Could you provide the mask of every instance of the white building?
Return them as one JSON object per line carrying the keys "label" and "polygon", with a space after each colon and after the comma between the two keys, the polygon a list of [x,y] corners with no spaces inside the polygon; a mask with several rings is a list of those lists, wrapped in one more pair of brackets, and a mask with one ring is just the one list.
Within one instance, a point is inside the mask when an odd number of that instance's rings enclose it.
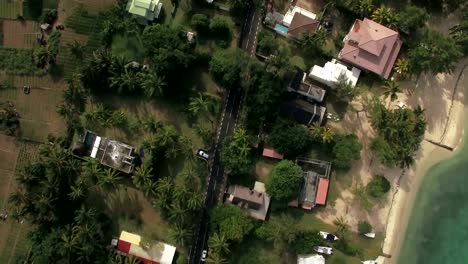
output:
{"label": "white building", "polygon": [[314,254],[312,255],[298,255],[298,257],[297,264],[325,264],[325,259],[322,255]]}
{"label": "white building", "polygon": [[293,7],[288,9],[287,13],[284,15],[282,23],[286,26],[288,27],[290,26],[293,19],[296,14],[297,13],[314,20],[316,19],[316,14],[315,14],[300,7],[296,6]]}
{"label": "white building", "polygon": [[343,76],[354,88],[358,80],[361,70],[355,67],[350,70],[344,65],[334,59],[330,62],[327,62],[323,67],[316,65],[314,65],[309,74],[309,77],[326,85],[330,87],[335,88],[339,81],[340,76]]}

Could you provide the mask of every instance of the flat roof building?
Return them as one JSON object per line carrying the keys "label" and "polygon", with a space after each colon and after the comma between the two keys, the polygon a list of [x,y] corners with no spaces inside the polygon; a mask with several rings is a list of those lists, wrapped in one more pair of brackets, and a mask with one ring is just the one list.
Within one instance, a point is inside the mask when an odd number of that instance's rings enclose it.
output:
{"label": "flat roof building", "polygon": [[283,102],[280,106],[279,114],[284,117],[289,118],[293,118],[298,122],[308,126],[314,123],[322,124],[326,110],[326,108],[317,104],[313,104],[306,101],[300,99],[296,99],[291,101]]}
{"label": "flat roof building", "polygon": [[306,81],[307,74],[301,71],[297,71],[290,80],[288,84],[287,89],[289,92],[293,92],[312,100],[318,102],[322,102],[325,96],[326,91],[320,87],[317,86]]}
{"label": "flat roof building", "polygon": [[238,185],[232,185],[228,186],[226,193],[227,196],[225,202],[230,203],[236,205],[248,213],[250,216],[259,220],[265,220],[267,215],[270,202],[271,198],[266,192],[264,183],[260,182],[255,182],[254,189]]}
{"label": "flat roof building", "polygon": [[326,85],[332,88],[336,88],[339,82],[340,82],[340,78],[344,78],[345,81],[349,83],[354,88],[360,76],[361,70],[355,67],[352,67],[351,70],[346,66],[338,62],[338,61],[334,59],[330,62],[326,62],[323,67],[316,65],[314,65],[310,72],[308,76],[313,79]]}
{"label": "flat roof building", "polygon": [[145,18],[146,20],[151,21],[158,18],[162,9],[162,3],[158,0],[130,0],[127,4],[127,11],[130,13],[139,17]]}

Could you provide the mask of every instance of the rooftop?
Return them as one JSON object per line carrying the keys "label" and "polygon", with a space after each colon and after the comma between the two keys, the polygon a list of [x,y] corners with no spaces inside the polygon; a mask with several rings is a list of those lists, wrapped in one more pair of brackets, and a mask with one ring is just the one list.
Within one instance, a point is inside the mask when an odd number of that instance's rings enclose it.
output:
{"label": "rooftop", "polygon": [[253,189],[246,187],[238,185],[231,185],[228,187],[226,192],[227,198],[225,202],[234,204],[240,207],[248,213],[252,217],[261,220],[265,220],[268,210],[270,202],[270,198],[266,191],[264,183],[259,182],[255,182],[255,185]]}
{"label": "rooftop", "polygon": [[314,100],[318,102],[322,102],[325,96],[326,92],[325,90],[317,86],[306,81],[307,74],[301,71],[297,71],[293,76],[290,81],[288,85],[287,90],[291,92],[295,92],[301,95]]}
{"label": "rooftop", "polygon": [[338,62],[338,61],[334,59],[330,62],[326,62],[324,67],[318,66],[319,65],[314,65],[309,74],[309,77],[326,85],[335,89],[341,78],[343,78],[353,86],[354,88],[356,84],[360,75],[361,70],[354,67],[350,70],[347,66]]}
{"label": "rooftop", "polygon": [[150,245],[141,245],[141,236],[131,233],[124,231],[122,231],[120,236],[117,242],[116,248],[119,252],[137,257],[145,264],[172,264],[175,255],[176,247],[160,242]]}
{"label": "rooftop", "polygon": [[284,157],[284,155],[280,153],[276,152],[276,150],[267,148],[264,148],[262,155],[265,157],[273,158],[278,159],[283,159]]}
{"label": "rooftop", "polygon": [[129,13],[142,17],[146,18],[147,20],[152,21],[156,18],[158,18],[162,8],[162,3],[159,2],[159,0],[130,0],[127,4],[127,9]]}
{"label": "rooftop", "polygon": [[320,124],[322,123],[326,110],[326,108],[317,104],[312,104],[306,101],[299,99],[294,100],[285,102],[280,105],[280,112],[279,110],[280,115],[289,118],[293,118],[297,121],[307,126],[312,124],[316,122]]}
{"label": "rooftop", "polygon": [[288,28],[288,34],[289,34],[296,38],[301,38],[303,34],[312,33],[316,32],[317,29],[319,25],[319,21],[303,14],[298,12],[296,12]]}
{"label": "rooftop", "polygon": [[316,254],[313,254],[309,255],[298,255],[298,257],[297,264],[325,264],[325,259],[322,255]]}
{"label": "rooftop", "polygon": [[374,72],[386,79],[388,79],[401,47],[402,43],[397,32],[371,20],[366,18],[363,20],[356,20],[344,40],[345,44],[343,48],[339,53],[338,58],[344,61],[352,64],[362,69]]}
{"label": "rooftop", "polygon": [[282,22],[285,26],[290,27],[294,18],[296,15],[300,15],[301,17],[305,17],[311,20],[315,20],[317,15],[305,9],[298,6],[292,6],[294,7],[290,7],[285,15],[284,14],[283,20]]}

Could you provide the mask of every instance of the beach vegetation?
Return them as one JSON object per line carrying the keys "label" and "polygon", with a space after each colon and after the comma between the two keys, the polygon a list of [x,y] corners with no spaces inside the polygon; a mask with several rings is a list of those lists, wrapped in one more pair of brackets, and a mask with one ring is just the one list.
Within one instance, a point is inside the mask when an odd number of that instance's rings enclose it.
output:
{"label": "beach vegetation", "polygon": [[408,54],[408,58],[411,72],[417,75],[423,73],[430,73],[434,74],[443,73],[452,73],[455,67],[457,62],[463,55],[462,49],[455,40],[436,31],[430,30],[426,30],[421,40],[417,46],[409,50]]}
{"label": "beach vegetation", "polygon": [[297,156],[305,153],[310,145],[311,141],[311,137],[307,127],[290,120],[283,119],[279,119],[275,124],[270,134],[269,141],[278,152],[282,153],[288,157],[297,157]]}
{"label": "beach vegetation", "polygon": [[231,174],[236,175],[248,173],[252,164],[249,141],[248,135],[246,133],[245,129],[241,128],[235,128],[233,134],[231,137],[225,139],[221,147],[220,154],[220,158],[226,170]]}
{"label": "beach vegetation", "polygon": [[366,221],[360,221],[358,224],[358,230],[359,234],[363,235],[371,232],[372,230],[372,226]]}
{"label": "beach vegetation", "polygon": [[367,191],[368,194],[375,198],[380,198],[384,195],[389,191],[391,187],[390,183],[385,177],[380,175],[375,175],[372,179],[367,185],[366,187]]}
{"label": "beach vegetation", "polygon": [[357,136],[353,134],[349,134],[347,135],[343,135],[337,136],[334,147],[332,151],[334,156],[333,161],[334,166],[340,169],[349,169],[353,161],[360,159],[360,153],[362,149],[362,145],[359,141]]}
{"label": "beach vegetation", "polygon": [[274,166],[270,176],[267,180],[266,185],[266,189],[269,195],[275,200],[284,201],[288,202],[296,197],[298,193],[300,185],[303,180],[303,172],[300,166],[289,160],[282,160]]}
{"label": "beach vegetation", "polygon": [[345,217],[341,216],[334,218],[333,224],[336,226],[337,230],[337,234],[338,233],[342,236],[344,236],[348,230],[349,229],[349,225],[347,220]]}
{"label": "beach vegetation", "polygon": [[225,204],[215,207],[211,214],[211,227],[213,232],[217,232],[220,236],[224,236],[228,240],[235,241],[239,242],[243,240],[244,236],[250,233],[254,227],[253,221],[246,215],[242,212],[240,208],[234,205],[230,204]]}
{"label": "beach vegetation", "polygon": [[[371,116],[371,124],[379,133],[378,137],[374,138],[371,144],[371,149],[376,156],[380,159],[383,164],[389,167],[393,167],[399,165],[402,167],[410,167],[414,161],[414,155],[423,139],[426,127],[426,122],[423,109],[419,107],[414,110],[406,108],[388,109],[379,101],[373,102],[370,110]],[[386,154],[385,151],[391,151]]]}

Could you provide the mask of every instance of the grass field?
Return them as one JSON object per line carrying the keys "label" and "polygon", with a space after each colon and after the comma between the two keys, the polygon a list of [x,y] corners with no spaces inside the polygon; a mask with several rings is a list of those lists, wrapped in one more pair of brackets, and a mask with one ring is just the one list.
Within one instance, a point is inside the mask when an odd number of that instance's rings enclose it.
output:
{"label": "grass field", "polygon": [[120,55],[125,57],[130,60],[143,61],[144,57],[143,51],[144,51],[139,34],[137,35],[128,36],[128,34],[118,34],[113,37],[111,48],[113,54]]}
{"label": "grass field", "polygon": [[[15,180],[14,176],[16,171],[22,167],[25,163],[30,161],[37,153],[39,144],[24,142],[17,142],[14,138],[2,135],[0,135],[0,183],[2,187],[0,188],[1,212],[8,212],[9,207],[7,203],[8,196],[15,188]],[[10,218],[5,221],[0,221],[0,235],[2,238],[0,241],[0,263],[15,263],[18,259],[23,258],[27,254],[30,247],[27,236],[29,226],[26,222],[20,223]]]}
{"label": "grass field", "polygon": [[0,18],[12,19],[16,19],[19,15],[23,16],[23,1],[21,0],[0,0]]}

